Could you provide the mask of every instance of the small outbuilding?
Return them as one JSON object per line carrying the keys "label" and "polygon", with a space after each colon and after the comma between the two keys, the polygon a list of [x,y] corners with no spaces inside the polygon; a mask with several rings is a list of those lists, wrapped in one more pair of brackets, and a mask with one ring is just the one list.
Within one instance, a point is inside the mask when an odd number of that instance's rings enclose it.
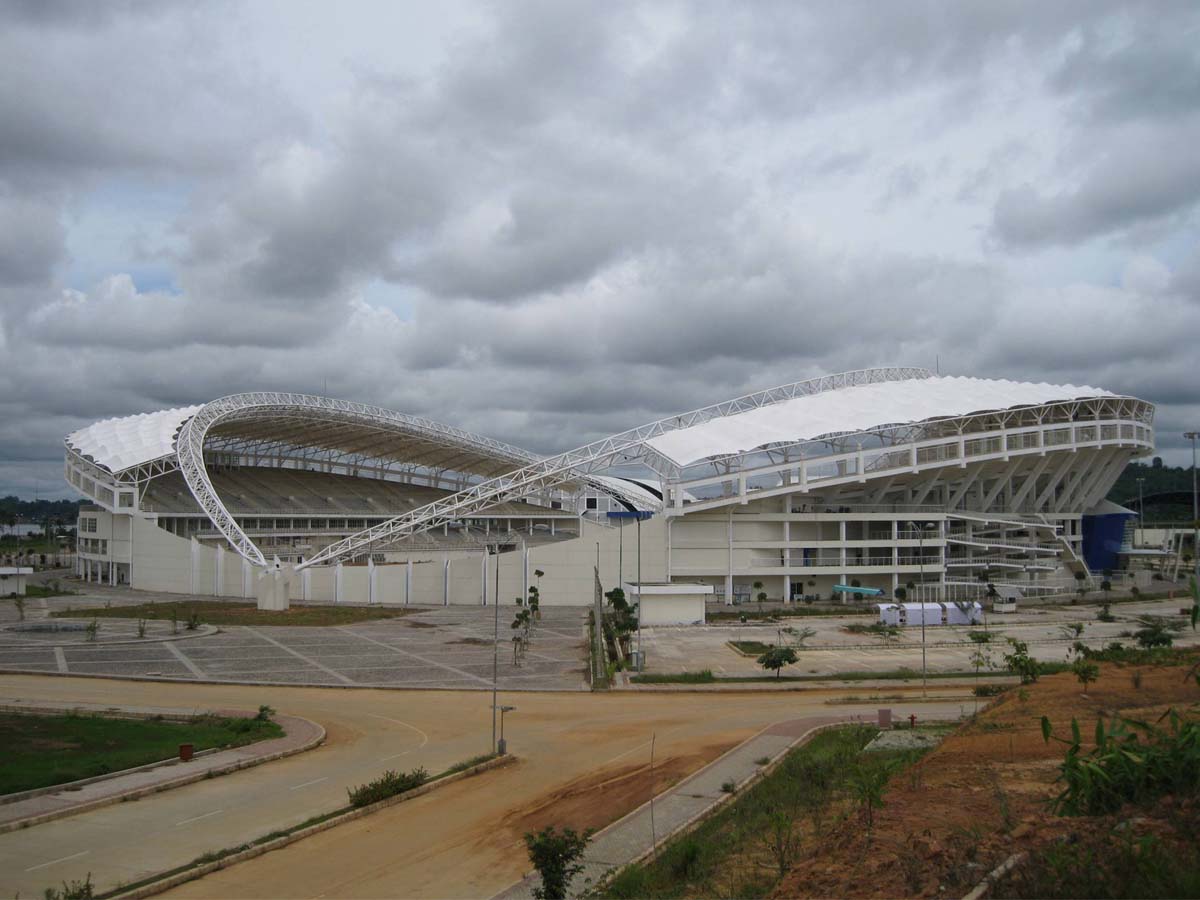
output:
{"label": "small outbuilding", "polygon": [[894,626],[898,626],[902,624],[902,611],[901,606],[895,603],[876,603],[878,614],[878,620],[880,624]]}
{"label": "small outbuilding", "polygon": [[33,567],[0,567],[0,597],[19,596],[26,596],[26,578],[33,573]]}
{"label": "small outbuilding", "polygon": [[982,606],[978,601],[960,605],[953,603],[945,604],[947,625],[972,625],[982,622],[983,615]]}
{"label": "small outbuilding", "polygon": [[697,583],[654,583],[644,582],[640,585],[627,583],[624,587],[628,601],[639,604],[639,621],[642,626],[705,624],[705,603],[714,593],[714,586]]}
{"label": "small outbuilding", "polygon": [[944,612],[942,604],[934,602],[907,602],[901,604],[901,620],[899,624],[910,626],[939,626],[943,624],[943,616]]}

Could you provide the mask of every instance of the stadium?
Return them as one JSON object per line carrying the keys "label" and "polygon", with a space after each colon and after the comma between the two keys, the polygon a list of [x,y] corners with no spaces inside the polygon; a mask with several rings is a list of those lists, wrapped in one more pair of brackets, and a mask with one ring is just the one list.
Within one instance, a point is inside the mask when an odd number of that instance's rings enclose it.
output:
{"label": "stadium", "polygon": [[637,581],[735,603],[760,594],[782,602],[894,592],[910,582],[940,597],[975,596],[989,583],[1012,596],[1060,591],[1099,569],[1115,566],[1128,512],[1102,499],[1128,461],[1154,451],[1153,404],[1090,387],[945,376],[914,368],[875,368],[797,382],[650,423],[549,458],[444,424],[352,402],[299,394],[247,392],[195,406],[96,422],[65,437],[65,477],[89,501],[78,516],[78,574],[84,579],[148,590],[256,599],[263,608],[285,608],[290,601],[430,605],[513,603],[535,584],[546,605],[589,605],[597,588]]}

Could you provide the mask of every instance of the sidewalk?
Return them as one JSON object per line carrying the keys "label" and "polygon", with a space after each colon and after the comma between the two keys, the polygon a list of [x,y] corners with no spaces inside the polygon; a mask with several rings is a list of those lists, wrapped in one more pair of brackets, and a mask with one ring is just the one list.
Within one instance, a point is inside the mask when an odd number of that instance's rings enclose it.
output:
{"label": "sidewalk", "polygon": [[[567,895],[575,896],[600,880],[609,872],[635,861],[652,850],[655,836],[659,847],[674,833],[732,795],[721,790],[721,784],[732,781],[740,787],[757,772],[764,768],[753,761],[766,756],[773,762],[819,727],[854,720],[839,716],[815,716],[782,722],[769,727],[654,799],[653,804],[654,829],[652,836],[650,804],[645,804],[623,818],[601,830],[593,837],[583,858],[584,869],[572,882]],[[498,895],[492,900],[531,900],[533,888],[540,884],[537,874],[533,873]]]}
{"label": "sidewalk", "polygon": [[[0,804],[0,834],[115,803],[182,786],[203,779],[254,766],[312,749],[324,741],[325,729],[317,723],[295,716],[277,715],[273,719],[286,731],[282,737],[235,748],[204,752],[186,763],[169,759],[142,767],[26,794],[22,799]],[[168,718],[192,716],[200,711],[169,708],[75,704],[34,703],[2,698],[0,705],[7,709],[54,713],[75,711],[141,718],[160,715]],[[252,715],[242,710],[212,710],[215,714],[236,717]]]}

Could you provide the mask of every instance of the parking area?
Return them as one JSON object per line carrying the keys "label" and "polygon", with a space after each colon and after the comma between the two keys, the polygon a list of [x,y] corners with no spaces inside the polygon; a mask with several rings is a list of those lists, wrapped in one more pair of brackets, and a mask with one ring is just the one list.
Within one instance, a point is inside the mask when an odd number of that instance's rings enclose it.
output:
{"label": "parking area", "polygon": [[[73,674],[305,685],[475,689],[492,688],[494,608],[470,607],[421,608],[401,618],[329,627],[251,626],[207,627],[198,633],[169,634],[163,624],[153,623],[144,638],[137,638],[135,621],[106,618],[95,640],[79,629],[48,633],[10,630],[17,618],[10,604],[4,604],[0,617],[0,670]],[[572,608],[544,608],[524,658],[515,665],[511,645],[511,609],[501,608],[497,678],[502,690],[586,690],[586,611]],[[147,601],[146,594],[108,590],[101,593],[31,599],[27,605],[27,621],[81,622],[77,620],[47,620],[52,609]]]}
{"label": "parking area", "polygon": [[[644,628],[642,634],[647,673],[669,674],[710,669],[715,675],[748,676],[765,674],[753,655],[740,655],[728,643],[748,641],[796,646],[796,636],[785,633],[784,628],[815,631],[798,648],[799,661],[785,670],[788,675],[819,675],[921,668],[922,644],[921,627],[904,627],[895,637],[848,632],[847,626],[872,624],[876,619],[868,616],[822,617],[787,617],[777,624],[727,624]],[[1177,616],[1181,607],[1190,605],[1190,598],[1119,604],[1112,607],[1113,622],[1098,622],[1098,604],[1031,609],[1013,614],[988,614],[987,627],[994,635],[984,649],[989,659],[982,671],[992,671],[1003,666],[1002,655],[1010,650],[1005,638],[1027,642],[1032,657],[1044,661],[1063,661],[1076,639],[1095,648],[1116,640],[1132,645],[1131,632],[1139,628],[1138,615]],[[925,629],[925,648],[929,672],[965,672],[975,670],[972,657],[977,647],[967,633],[984,627],[932,626]],[[1200,635],[1187,628],[1175,635],[1176,645],[1200,644]],[[1078,637],[1073,631],[1073,622],[1084,625]]]}

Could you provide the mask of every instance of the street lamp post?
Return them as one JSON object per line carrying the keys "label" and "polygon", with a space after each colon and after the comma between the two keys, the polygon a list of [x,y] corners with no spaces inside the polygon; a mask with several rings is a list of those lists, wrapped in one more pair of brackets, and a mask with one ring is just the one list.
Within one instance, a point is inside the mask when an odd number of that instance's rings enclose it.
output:
{"label": "street lamp post", "polygon": [[925,615],[925,602],[924,563],[923,540],[925,529],[924,523],[916,523],[918,528],[919,542],[919,568],[921,589],[920,594],[921,633],[922,653],[922,681],[923,697],[927,696],[926,636]]}
{"label": "street lamp post", "polygon": [[495,588],[493,601],[494,609],[493,671],[492,735],[491,752],[496,753],[498,748],[497,739],[497,724],[496,717],[497,705],[498,669],[499,576],[500,546],[498,542],[494,547],[495,563]]}
{"label": "street lamp post", "polygon": [[636,518],[637,528],[637,574],[638,596],[639,607],[638,612],[638,653],[639,665],[643,660],[642,651],[641,628],[641,624],[643,616],[643,612],[640,607],[642,600],[641,550],[641,523],[642,515],[639,513]]}
{"label": "street lamp post", "polygon": [[1200,543],[1198,539],[1200,535],[1200,501],[1197,486],[1197,440],[1200,436],[1200,432],[1192,431],[1184,433],[1184,437],[1191,440],[1192,444],[1193,494],[1193,545],[1192,549],[1194,572],[1198,582],[1200,582]]}

